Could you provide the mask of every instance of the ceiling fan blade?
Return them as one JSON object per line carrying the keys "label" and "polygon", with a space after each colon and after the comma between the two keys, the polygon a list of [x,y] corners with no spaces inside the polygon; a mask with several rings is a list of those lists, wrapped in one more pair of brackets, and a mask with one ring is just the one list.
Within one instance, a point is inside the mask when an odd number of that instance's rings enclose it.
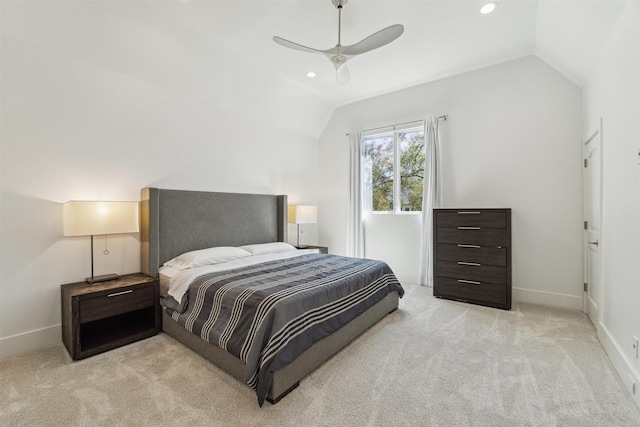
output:
{"label": "ceiling fan blade", "polygon": [[285,47],[305,52],[316,53],[324,53],[324,51],[312,48],[292,42],[277,36],[273,36],[273,41]]}
{"label": "ceiling fan blade", "polygon": [[400,24],[396,24],[385,28],[369,36],[357,43],[352,45],[343,47],[340,52],[344,55],[356,55],[364,53],[383,46],[393,41],[402,35],[404,31],[404,26]]}
{"label": "ceiling fan blade", "polygon": [[348,0],[332,0],[332,2],[338,10],[338,43],[332,48],[324,50],[316,49],[295,43],[277,36],[273,36],[273,41],[285,47],[305,52],[314,53],[320,53],[326,56],[333,64],[336,70],[336,79],[339,84],[343,84],[349,82],[351,77],[350,72],[346,65],[347,60],[352,57],[378,48],[390,43],[402,35],[404,31],[403,25],[398,24],[392,25],[372,34],[353,45],[345,46],[341,45],[341,15],[342,9]]}
{"label": "ceiling fan blade", "polygon": [[338,83],[341,84],[345,84],[349,82],[351,77],[350,72],[345,63],[344,63],[340,65],[336,65],[336,78]]}

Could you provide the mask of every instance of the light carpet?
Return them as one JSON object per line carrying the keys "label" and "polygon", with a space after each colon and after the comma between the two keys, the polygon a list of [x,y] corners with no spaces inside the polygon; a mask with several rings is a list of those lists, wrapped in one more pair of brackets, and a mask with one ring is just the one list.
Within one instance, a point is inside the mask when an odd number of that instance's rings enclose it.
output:
{"label": "light carpet", "polygon": [[596,338],[594,327],[581,312],[517,303],[511,312],[433,298],[431,289],[405,285],[407,293],[396,310],[301,382],[299,387],[277,404],[259,408],[253,391],[165,334],[73,363],[62,346],[0,361],[0,425],[23,426],[149,426],[173,424],[199,426],[640,426],[640,414]]}

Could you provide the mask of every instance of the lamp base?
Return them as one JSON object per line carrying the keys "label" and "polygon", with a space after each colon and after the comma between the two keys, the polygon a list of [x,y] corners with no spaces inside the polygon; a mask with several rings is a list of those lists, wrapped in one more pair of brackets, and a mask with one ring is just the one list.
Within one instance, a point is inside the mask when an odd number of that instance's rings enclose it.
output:
{"label": "lamp base", "polygon": [[120,278],[121,277],[117,274],[108,274],[104,275],[88,277],[85,279],[87,283],[93,284],[102,282],[107,281],[116,280]]}

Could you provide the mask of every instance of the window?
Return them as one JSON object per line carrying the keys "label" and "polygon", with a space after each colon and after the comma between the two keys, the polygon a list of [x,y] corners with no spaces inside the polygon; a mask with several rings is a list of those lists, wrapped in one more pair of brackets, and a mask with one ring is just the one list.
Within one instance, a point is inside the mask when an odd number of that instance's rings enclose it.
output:
{"label": "window", "polygon": [[424,131],[423,126],[410,127],[371,134],[362,134],[363,207],[364,212],[388,212],[397,213],[401,211],[421,211],[422,205],[425,155]]}

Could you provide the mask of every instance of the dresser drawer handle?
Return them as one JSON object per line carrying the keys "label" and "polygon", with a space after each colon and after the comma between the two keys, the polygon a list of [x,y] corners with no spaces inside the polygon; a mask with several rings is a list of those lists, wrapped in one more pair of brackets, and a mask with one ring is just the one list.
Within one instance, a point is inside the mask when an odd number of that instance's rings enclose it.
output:
{"label": "dresser drawer handle", "polygon": [[481,264],[480,263],[466,262],[460,262],[459,260],[458,265],[471,266],[481,266]]}
{"label": "dresser drawer handle", "polygon": [[481,282],[475,281],[466,280],[458,279],[458,282],[467,284],[480,285],[481,285]]}
{"label": "dresser drawer handle", "polygon": [[481,248],[481,246],[477,245],[460,244],[456,245],[461,248]]}
{"label": "dresser drawer handle", "polygon": [[459,211],[461,212],[456,212],[460,215],[477,215],[482,213],[478,211]]}
{"label": "dresser drawer handle", "polygon": [[474,227],[460,226],[459,225],[458,230],[481,230],[481,227]]}
{"label": "dresser drawer handle", "polygon": [[131,289],[129,290],[128,290],[120,292],[109,294],[107,295],[109,298],[121,295],[132,293],[134,291]]}

